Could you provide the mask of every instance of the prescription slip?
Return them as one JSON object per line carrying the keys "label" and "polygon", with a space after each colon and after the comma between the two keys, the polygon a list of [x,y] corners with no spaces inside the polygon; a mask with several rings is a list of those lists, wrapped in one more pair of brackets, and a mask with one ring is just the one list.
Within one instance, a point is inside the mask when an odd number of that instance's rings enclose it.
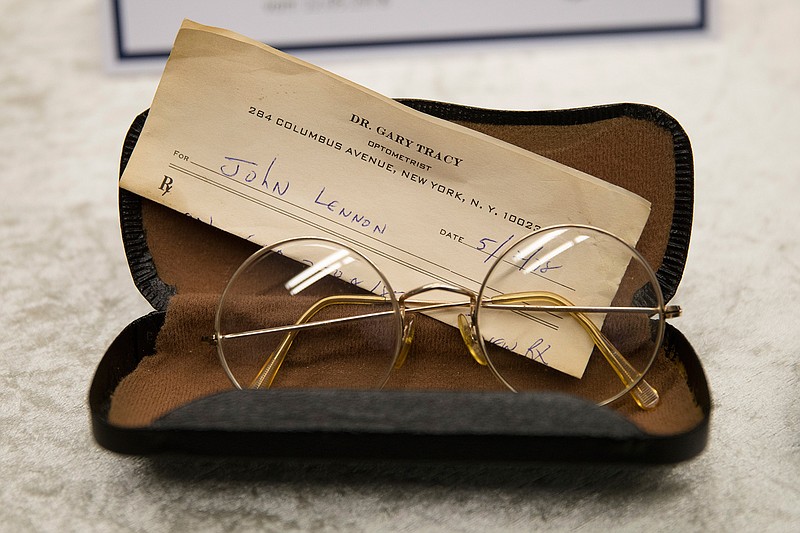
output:
{"label": "prescription slip", "polygon": [[[315,236],[338,239],[374,260],[397,294],[428,283],[441,282],[477,291],[492,262],[522,236],[537,228],[566,223],[596,225],[635,245],[649,216],[650,203],[633,193],[510,144],[414,110],[363,87],[233,32],[200,25],[187,20],[180,28],[145,125],[121,179],[121,187],[262,246],[292,237]],[[527,347],[537,345],[537,360],[576,377],[582,376],[592,348],[591,339],[560,328],[531,325],[515,343],[521,356],[533,357]],[[599,273],[596,265],[572,265],[558,270],[558,286],[601,292],[609,305],[627,265],[607,263]],[[381,295],[388,290],[380,281],[353,277],[349,281]],[[502,333],[481,330],[487,342]]]}

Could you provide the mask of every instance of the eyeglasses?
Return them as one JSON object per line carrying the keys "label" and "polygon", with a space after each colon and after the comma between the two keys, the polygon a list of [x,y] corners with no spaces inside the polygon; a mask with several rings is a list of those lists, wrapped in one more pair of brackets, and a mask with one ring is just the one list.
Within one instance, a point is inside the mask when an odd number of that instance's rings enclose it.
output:
{"label": "eyeglasses", "polygon": [[559,225],[536,231],[509,245],[495,258],[475,245],[476,259],[487,262],[494,259],[477,291],[447,283],[429,283],[397,294],[373,261],[343,243],[324,238],[295,238],[261,248],[243,263],[228,282],[217,307],[214,334],[206,339],[216,346],[221,365],[235,387],[264,388],[275,386],[300,387],[382,388],[408,358],[418,321],[427,323],[429,343],[449,336],[455,325],[469,355],[511,391],[553,390],[579,395],[603,405],[630,394],[641,409],[653,409],[660,395],[644,378],[662,344],[666,320],[681,314],[680,306],[666,306],[654,272],[638,251],[607,231],[587,226]]}

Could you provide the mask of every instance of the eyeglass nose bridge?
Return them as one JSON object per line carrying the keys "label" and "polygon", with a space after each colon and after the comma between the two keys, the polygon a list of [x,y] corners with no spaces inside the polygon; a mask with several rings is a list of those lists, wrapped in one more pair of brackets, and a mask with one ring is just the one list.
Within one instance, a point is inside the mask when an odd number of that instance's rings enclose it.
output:
{"label": "eyeglass nose bridge", "polygon": [[477,336],[477,331],[474,320],[477,304],[477,294],[465,288],[444,284],[427,284],[406,292],[398,298],[403,324],[403,334],[400,352],[393,368],[398,369],[403,365],[411,348],[414,334],[414,314],[406,312],[415,310],[406,306],[408,299],[423,293],[433,291],[441,291],[464,295],[469,298],[469,318],[461,312],[458,316],[458,329],[465,344],[474,360],[483,366],[487,365],[488,363]]}

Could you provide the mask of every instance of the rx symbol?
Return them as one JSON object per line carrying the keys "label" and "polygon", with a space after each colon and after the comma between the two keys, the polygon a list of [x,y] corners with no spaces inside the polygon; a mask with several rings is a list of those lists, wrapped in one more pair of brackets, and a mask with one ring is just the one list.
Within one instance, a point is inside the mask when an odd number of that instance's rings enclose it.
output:
{"label": "rx symbol", "polygon": [[162,192],[162,196],[166,195],[167,193],[171,192],[173,182],[174,182],[173,178],[169,177],[170,176],[165,175],[163,180],[159,188]]}

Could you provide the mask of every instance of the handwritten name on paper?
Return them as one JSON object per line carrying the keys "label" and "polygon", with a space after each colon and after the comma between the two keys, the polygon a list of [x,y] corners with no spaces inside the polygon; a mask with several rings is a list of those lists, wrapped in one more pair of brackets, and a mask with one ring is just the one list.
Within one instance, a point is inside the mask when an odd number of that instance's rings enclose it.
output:
{"label": "handwritten name on paper", "polygon": [[[635,244],[649,215],[649,203],[636,195],[581,172],[474,131],[416,111],[344,79],[237,34],[185,21],[179,32],[144,128],[120,182],[121,187],[262,245],[301,235],[333,236],[371,257],[399,292],[436,281],[477,291],[490,264],[526,233],[552,224],[583,223],[602,227]],[[583,373],[590,350],[584,341],[577,343],[554,323],[543,321],[513,343],[513,351],[578,377]],[[625,265],[605,265],[602,275],[579,265],[544,264],[537,266],[553,283],[595,293],[610,304],[616,289],[597,280],[620,279]],[[359,285],[380,294],[387,289],[374,280],[359,280]],[[501,339],[501,333],[481,330],[484,335]]]}

